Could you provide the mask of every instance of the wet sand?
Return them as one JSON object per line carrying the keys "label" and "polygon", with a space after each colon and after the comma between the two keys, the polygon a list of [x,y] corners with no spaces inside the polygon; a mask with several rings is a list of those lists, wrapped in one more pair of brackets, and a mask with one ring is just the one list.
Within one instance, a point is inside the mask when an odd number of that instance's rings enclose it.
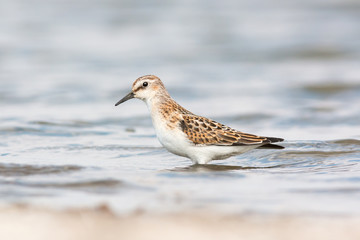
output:
{"label": "wet sand", "polygon": [[35,240],[50,239],[54,240],[61,239],[71,240],[114,239],[199,239],[245,239],[249,240],[272,239],[276,240],[287,239],[328,239],[360,239],[360,218],[344,216],[297,216],[263,215],[249,214],[232,216],[213,213],[196,213],[160,214],[136,213],[126,216],[116,216],[104,206],[97,209],[81,209],[61,211],[39,208],[15,206],[1,208],[0,221],[0,239],[10,239],[15,240],[20,239]]}

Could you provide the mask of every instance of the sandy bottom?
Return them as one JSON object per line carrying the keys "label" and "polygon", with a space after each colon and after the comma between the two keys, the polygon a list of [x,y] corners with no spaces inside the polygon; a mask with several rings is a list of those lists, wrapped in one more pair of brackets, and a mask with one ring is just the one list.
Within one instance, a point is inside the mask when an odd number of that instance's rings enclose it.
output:
{"label": "sandy bottom", "polygon": [[116,239],[130,239],[134,240],[141,239],[170,239],[174,240],[195,239],[199,240],[204,239],[245,239],[250,240],[255,239],[259,240],[264,239],[285,240],[323,239],[329,240],[334,239],[360,239],[360,217],[328,216],[318,216],[314,217],[306,216],[241,215],[235,216],[226,216],[213,213],[188,213],[157,215],[140,213],[127,216],[116,216],[106,208],[93,209],[60,211],[17,206],[13,207],[0,208],[0,239],[22,240],[63,239],[69,240]]}

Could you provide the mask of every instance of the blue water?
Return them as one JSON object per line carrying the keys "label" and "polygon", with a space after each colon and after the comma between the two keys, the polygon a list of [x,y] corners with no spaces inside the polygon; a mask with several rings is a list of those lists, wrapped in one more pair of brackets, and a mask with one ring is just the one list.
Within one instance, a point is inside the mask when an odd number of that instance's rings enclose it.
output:
{"label": "blue water", "polygon": [[[0,205],[20,203],[56,208],[83,207],[105,204],[120,214],[140,210],[152,212],[173,212],[191,210],[204,210],[233,213],[256,212],[265,213],[360,214],[360,3],[351,0],[313,1],[207,1],[79,1],[2,0],[0,10],[0,179]],[[139,100],[130,101],[115,108],[114,104],[130,90],[132,82],[138,77],[147,74],[154,74],[160,77],[175,100],[193,112],[213,119],[245,132],[286,138],[284,150],[257,150],[206,166],[191,166],[190,160],[170,154],[157,141],[146,106]]]}

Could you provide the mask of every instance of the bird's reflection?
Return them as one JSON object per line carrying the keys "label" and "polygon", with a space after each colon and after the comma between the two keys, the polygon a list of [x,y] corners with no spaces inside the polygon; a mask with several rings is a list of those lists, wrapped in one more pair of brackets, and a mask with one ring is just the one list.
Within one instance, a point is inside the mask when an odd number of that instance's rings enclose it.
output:
{"label": "bird's reflection", "polygon": [[265,169],[283,167],[283,165],[270,166],[264,167],[239,166],[229,165],[225,165],[207,164],[201,165],[203,164],[194,164],[196,165],[192,165],[184,167],[177,167],[172,169],[168,169],[168,171],[175,172],[222,172],[238,170],[248,170],[261,169]]}

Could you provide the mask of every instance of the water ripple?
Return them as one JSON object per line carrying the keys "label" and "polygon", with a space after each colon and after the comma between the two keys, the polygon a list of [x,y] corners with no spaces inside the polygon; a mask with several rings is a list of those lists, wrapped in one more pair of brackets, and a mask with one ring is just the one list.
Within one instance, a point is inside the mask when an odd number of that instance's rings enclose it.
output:
{"label": "water ripple", "polygon": [[47,166],[26,165],[24,164],[4,163],[0,163],[0,176],[21,176],[51,174],[59,174],[72,172],[81,170],[83,168],[75,165]]}

